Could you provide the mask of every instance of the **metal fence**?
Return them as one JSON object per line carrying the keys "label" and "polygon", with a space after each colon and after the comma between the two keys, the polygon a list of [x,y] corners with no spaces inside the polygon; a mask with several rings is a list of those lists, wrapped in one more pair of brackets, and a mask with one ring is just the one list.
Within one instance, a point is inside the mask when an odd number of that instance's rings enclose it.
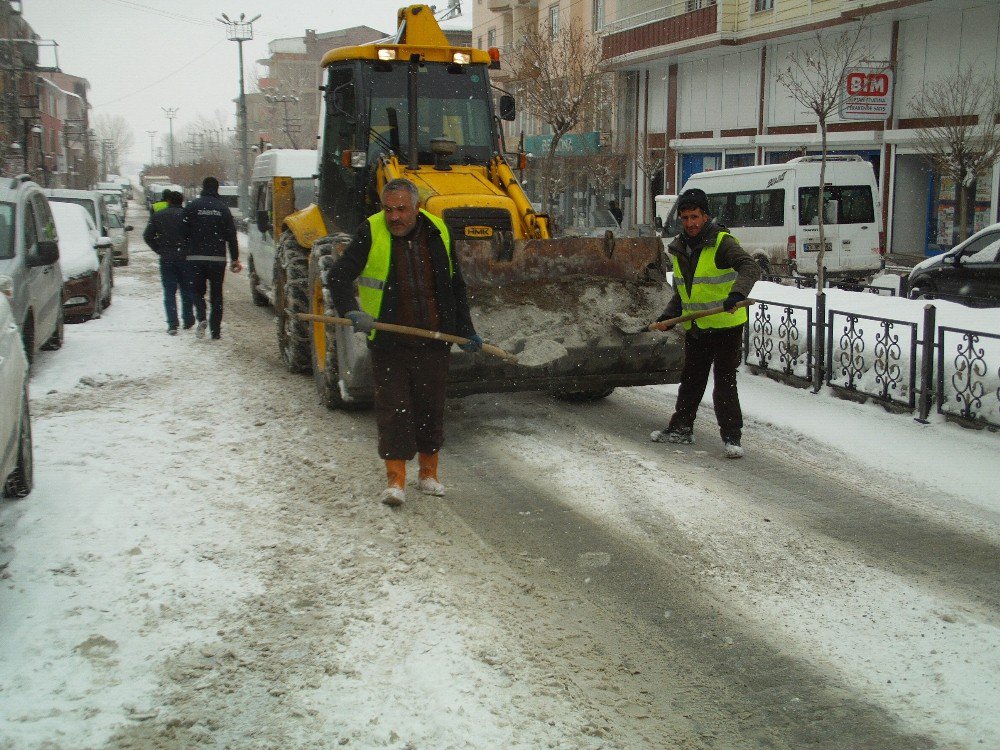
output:
{"label": "metal fence", "polygon": [[760,302],[750,308],[750,317],[744,333],[744,362],[750,367],[779,373],[786,379],[809,385],[813,364],[813,311],[812,307],[766,302]]}
{"label": "metal fence", "polygon": [[[981,422],[1000,426],[1000,335],[941,326],[937,330],[937,395],[938,413],[953,416],[972,423]],[[991,366],[989,359],[991,355],[995,357]]]}
{"label": "metal fence", "polygon": [[[812,307],[759,300],[749,310],[749,320],[744,333],[744,362],[753,372],[763,372],[799,387],[812,382],[817,391],[823,382],[841,397],[870,399],[891,408],[917,413],[917,419],[924,422],[936,402],[938,413],[968,426],[1000,428],[1000,335],[937,325],[935,305],[926,304],[922,323],[870,316],[842,310],[820,310],[818,320]],[[822,338],[822,348],[814,351],[816,337]]]}
{"label": "metal fence", "polygon": [[917,324],[831,309],[828,314],[825,382],[830,386],[847,392],[864,394],[886,404],[903,404],[912,411],[916,403],[915,395],[917,387]]}

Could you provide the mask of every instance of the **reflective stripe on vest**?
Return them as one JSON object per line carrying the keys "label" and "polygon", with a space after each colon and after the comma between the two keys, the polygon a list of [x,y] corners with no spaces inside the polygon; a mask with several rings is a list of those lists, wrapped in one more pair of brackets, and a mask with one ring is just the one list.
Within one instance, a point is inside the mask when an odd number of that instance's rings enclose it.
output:
{"label": "reflective stripe on vest", "polygon": [[[379,320],[390,263],[392,238],[383,211],[368,218],[371,234],[371,244],[366,264],[359,278],[359,299],[361,308],[375,319]],[[450,277],[454,275],[454,269],[450,239],[450,234],[443,220],[421,209],[421,214],[435,226],[441,234],[448,260]],[[376,332],[374,329],[369,335],[369,339],[374,339]]]}
{"label": "reflective stripe on vest", "polygon": [[[719,269],[715,263],[715,256],[723,240],[729,233],[719,232],[714,246],[703,248],[700,252],[692,283],[690,295],[684,282],[677,256],[672,254],[673,270],[684,314],[699,312],[719,307],[729,295],[738,276],[734,269]],[[723,312],[698,319],[697,326],[704,329],[737,327],[747,322],[748,316],[746,308],[738,308],[735,313]],[[685,322],[684,327],[689,330],[693,322]]]}

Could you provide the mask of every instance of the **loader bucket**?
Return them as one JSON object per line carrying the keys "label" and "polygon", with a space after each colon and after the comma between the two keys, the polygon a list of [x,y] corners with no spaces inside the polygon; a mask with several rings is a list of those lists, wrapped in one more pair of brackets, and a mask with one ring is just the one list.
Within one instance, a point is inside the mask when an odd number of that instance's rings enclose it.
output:
{"label": "loader bucket", "polygon": [[507,249],[501,241],[456,241],[456,252],[461,259],[466,283],[470,288],[502,288],[509,285],[541,280],[554,280],[585,277],[639,282],[664,279],[664,254],[659,238],[608,238],[583,238],[575,237],[539,240],[517,240]]}
{"label": "loader bucket", "polygon": [[[516,364],[482,353],[470,354],[453,347],[447,392],[453,396],[487,392],[538,390],[585,397],[605,394],[615,387],[678,382],[683,360],[683,342],[675,334],[645,331],[645,324],[656,320],[673,293],[665,278],[663,247],[658,239],[640,238],[615,239],[570,238],[516,242],[508,259],[504,259],[501,244],[487,241],[456,241],[454,250],[466,281],[473,322],[485,340],[517,356]],[[346,330],[338,331],[339,376],[347,397],[360,401],[371,400],[371,385],[364,337]],[[641,324],[633,327],[620,326],[622,316]]]}

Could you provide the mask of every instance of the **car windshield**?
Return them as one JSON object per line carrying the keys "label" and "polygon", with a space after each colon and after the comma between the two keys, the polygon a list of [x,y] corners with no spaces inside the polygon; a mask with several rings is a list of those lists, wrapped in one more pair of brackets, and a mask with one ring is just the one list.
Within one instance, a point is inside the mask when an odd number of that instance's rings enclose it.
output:
{"label": "car windshield", "polygon": [[97,218],[95,211],[95,203],[93,199],[89,198],[78,198],[66,197],[50,196],[49,201],[75,204],[84,207],[87,211],[96,224]]}
{"label": "car windshield", "polygon": [[[456,151],[448,160],[456,164],[488,163],[496,146],[492,141],[492,129],[488,105],[490,95],[485,66],[447,65],[439,62],[419,65],[417,74],[418,109],[417,126],[419,163],[432,164],[431,138],[448,138],[456,143]],[[369,73],[371,150],[374,154],[389,147],[403,159],[409,154],[408,129],[407,63],[395,63],[376,68]]]}
{"label": "car windshield", "polygon": [[110,228],[117,229],[122,228],[122,224],[117,214],[109,214],[109,224]]}
{"label": "car windshield", "polygon": [[0,204],[0,259],[9,259],[14,257],[14,204],[4,202]]}

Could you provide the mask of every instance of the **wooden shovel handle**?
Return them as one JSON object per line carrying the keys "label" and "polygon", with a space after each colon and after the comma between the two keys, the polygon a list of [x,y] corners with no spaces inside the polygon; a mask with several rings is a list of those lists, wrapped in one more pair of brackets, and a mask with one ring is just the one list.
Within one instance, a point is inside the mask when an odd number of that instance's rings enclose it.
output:
{"label": "wooden shovel handle", "polygon": [[[408,326],[375,321],[374,328],[377,330],[423,338],[439,340],[460,345],[469,343],[469,339],[460,336]],[[297,318],[304,321],[319,322],[331,325],[354,326],[350,319],[324,315],[319,315],[308,313],[296,313]],[[510,362],[517,363],[517,358],[499,347],[483,343],[482,351]]]}
{"label": "wooden shovel handle", "polygon": [[[653,330],[664,331],[678,324],[721,313],[727,311],[721,306],[688,314],[682,316],[652,323],[648,326],[649,330]],[[755,304],[755,300],[747,299],[737,303],[733,309],[747,307]]]}

